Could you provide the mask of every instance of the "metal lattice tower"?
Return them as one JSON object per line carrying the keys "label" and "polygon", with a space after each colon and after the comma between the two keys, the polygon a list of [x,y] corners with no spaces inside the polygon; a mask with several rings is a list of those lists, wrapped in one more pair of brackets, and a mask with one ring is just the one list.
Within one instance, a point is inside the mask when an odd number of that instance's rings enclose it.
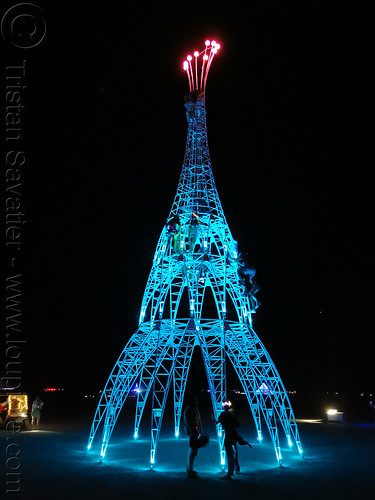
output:
{"label": "metal lattice tower", "polygon": [[[150,467],[154,464],[165,406],[171,385],[173,391],[175,436],[179,433],[185,389],[194,348],[199,345],[206,371],[213,409],[216,418],[222,410],[222,403],[226,398],[226,359],[231,362],[243,387],[255,424],[258,440],[262,440],[263,427],[267,428],[273,444],[277,460],[281,464],[279,431],[283,431],[288,446],[292,446],[294,441],[300,454],[302,450],[298,429],[286,390],[271,358],[252,327],[252,316],[258,304],[255,294],[259,288],[254,280],[255,271],[243,261],[226,221],[213,178],[208,147],[206,125],[205,89],[208,72],[214,56],[220,47],[216,42],[205,41],[205,50],[188,57],[183,66],[188,76],[190,91],[185,100],[188,124],[187,140],[184,161],[176,195],[167,222],[160,235],[142,302],[138,328],[129,340],[114,366],[99,400],[90,433],[88,446],[89,450],[99,428],[103,424],[100,458],[104,457],[114,428],[122,407],[134,388],[138,388],[135,416],[134,435],[136,439],[147,399],[152,397]],[[221,466],[225,463],[224,432],[218,423],[217,432]],[[235,313],[234,320],[227,319],[227,308],[230,304]],[[207,318],[202,312],[210,311]]]}

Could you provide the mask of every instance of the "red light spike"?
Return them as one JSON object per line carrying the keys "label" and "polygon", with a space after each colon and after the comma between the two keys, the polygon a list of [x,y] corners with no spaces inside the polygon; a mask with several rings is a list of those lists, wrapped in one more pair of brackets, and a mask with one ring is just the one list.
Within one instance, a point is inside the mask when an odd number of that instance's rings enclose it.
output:
{"label": "red light spike", "polygon": [[202,59],[201,77],[200,80],[200,91],[203,92],[204,70],[208,57],[206,53],[207,52],[207,48],[209,44],[209,40],[206,40],[205,44],[204,53]]}
{"label": "red light spike", "polygon": [[190,90],[194,90],[194,79],[192,66],[191,62],[191,58],[189,61],[189,71],[192,85],[192,89]]}
{"label": "red light spike", "polygon": [[208,55],[208,59],[206,65],[204,80],[203,85],[203,92],[205,92],[206,85],[208,74],[211,64],[213,56],[212,49],[212,47],[210,47],[210,51]]}
{"label": "red light spike", "polygon": [[189,70],[189,64],[187,60],[185,60],[183,64],[183,68],[186,72],[188,77],[189,89],[190,92],[191,90],[191,82]]}
{"label": "red light spike", "polygon": [[195,83],[194,87],[198,90],[198,77],[197,62],[199,54],[199,52],[197,51],[194,52],[195,62]]}

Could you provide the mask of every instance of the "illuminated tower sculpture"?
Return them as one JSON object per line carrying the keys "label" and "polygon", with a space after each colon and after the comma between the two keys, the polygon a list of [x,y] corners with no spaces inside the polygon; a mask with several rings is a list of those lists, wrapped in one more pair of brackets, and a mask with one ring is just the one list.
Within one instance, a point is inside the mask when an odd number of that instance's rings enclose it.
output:
{"label": "illuminated tower sculpture", "polygon": [[[93,421],[88,444],[89,450],[102,421],[103,427],[100,457],[104,457],[115,425],[125,401],[136,387],[137,395],[134,435],[136,439],[147,399],[152,397],[150,467],[154,464],[164,411],[170,387],[173,391],[175,436],[179,433],[186,383],[194,348],[199,345],[203,359],[215,417],[222,411],[222,403],[226,398],[226,359],[230,360],[239,378],[248,401],[256,429],[258,440],[262,441],[262,427],[267,428],[275,450],[277,461],[281,464],[279,429],[284,432],[287,445],[292,446],[293,440],[301,454],[302,449],[297,426],[288,396],[280,377],[268,353],[252,327],[252,316],[258,304],[255,294],[258,288],[254,280],[255,270],[245,264],[237,249],[237,243],[232,237],[218,196],[211,169],[206,130],[205,91],[207,77],[213,58],[221,46],[214,41],[206,41],[204,50],[188,56],[183,65],[188,77],[190,91],[185,100],[188,124],[188,131],[184,162],[175,198],[167,222],[159,238],[141,306],[138,328],[126,345],[115,365],[100,398]],[[217,432],[221,466],[225,463],[224,432],[218,423]],[[230,309],[233,313],[233,320],[226,311]]]}

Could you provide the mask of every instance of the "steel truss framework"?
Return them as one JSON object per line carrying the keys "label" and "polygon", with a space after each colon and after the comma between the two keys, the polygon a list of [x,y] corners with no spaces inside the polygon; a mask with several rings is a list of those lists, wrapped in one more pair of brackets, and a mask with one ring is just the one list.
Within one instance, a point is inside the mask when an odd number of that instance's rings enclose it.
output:
{"label": "steel truss framework", "polygon": [[[163,228],[159,239],[142,301],[138,328],[130,339],[116,362],[103,391],[92,423],[88,446],[89,450],[99,428],[103,427],[100,454],[101,459],[105,456],[108,444],[123,405],[136,384],[139,388],[135,414],[134,438],[137,438],[147,398],[152,397],[150,466],[154,464],[165,406],[169,391],[173,386],[175,436],[179,433],[186,384],[194,347],[199,346],[202,354],[215,416],[222,412],[222,403],[226,397],[226,359],[231,362],[243,387],[255,424],[258,440],[262,440],[263,428],[267,429],[271,438],[278,463],[282,460],[278,431],[284,432],[288,446],[295,444],[301,454],[302,450],[298,429],[290,402],[281,379],[271,358],[252,327],[254,304],[249,298],[239,272],[239,257],[236,243],[229,230],[213,179],[207,141],[205,99],[204,93],[197,91],[190,93],[185,99],[188,123],[188,131],[184,162],[177,191],[168,220],[172,221]],[[221,466],[225,463],[224,432],[218,423],[217,432]],[[215,318],[205,316],[206,302],[212,303]],[[227,305],[235,311],[234,320],[227,318]]]}

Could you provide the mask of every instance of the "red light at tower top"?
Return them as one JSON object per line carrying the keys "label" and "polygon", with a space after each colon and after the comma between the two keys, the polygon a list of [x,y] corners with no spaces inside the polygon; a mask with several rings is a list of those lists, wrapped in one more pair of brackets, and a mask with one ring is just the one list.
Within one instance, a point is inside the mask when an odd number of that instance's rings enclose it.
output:
{"label": "red light at tower top", "polygon": [[213,58],[220,48],[220,44],[215,41],[205,40],[205,48],[200,52],[198,51],[194,51],[194,62],[191,54],[187,55],[186,59],[183,63],[183,68],[187,73],[189,84],[189,91],[191,92],[197,90],[203,93],[205,92],[207,77]]}

